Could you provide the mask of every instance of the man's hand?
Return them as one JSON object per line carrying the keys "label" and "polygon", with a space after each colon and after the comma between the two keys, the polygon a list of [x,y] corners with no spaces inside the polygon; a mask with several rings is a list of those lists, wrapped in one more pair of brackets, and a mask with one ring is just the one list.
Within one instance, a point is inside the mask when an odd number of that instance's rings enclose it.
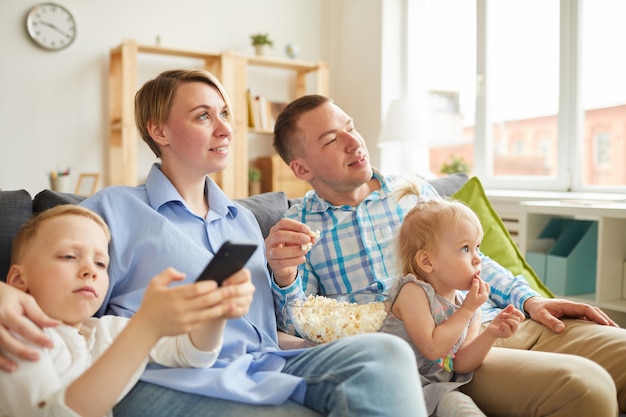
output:
{"label": "man's hand", "polygon": [[[18,334],[23,338],[43,347],[52,347],[52,342],[41,329],[41,327],[53,327],[60,323],[44,314],[32,296],[0,282],[0,351],[10,353],[26,360],[35,361],[39,359],[37,353],[20,340],[16,339],[11,332]],[[9,372],[15,370],[16,364],[0,353],[0,369]]]}
{"label": "man's hand", "polygon": [[274,279],[277,285],[281,287],[285,287],[293,283],[296,277],[297,270],[297,266],[305,262],[307,252],[302,246],[311,243],[311,231],[309,227],[304,224],[292,219],[283,218],[272,227],[265,241],[266,251],[266,257],[274,275]]}
{"label": "man's hand", "polygon": [[563,318],[574,318],[591,321],[599,324],[620,327],[600,309],[584,303],[575,302],[568,300],[556,298],[531,297],[524,302],[524,309],[529,316],[534,320],[546,326],[556,333],[561,333],[565,327],[564,323],[559,319]]}

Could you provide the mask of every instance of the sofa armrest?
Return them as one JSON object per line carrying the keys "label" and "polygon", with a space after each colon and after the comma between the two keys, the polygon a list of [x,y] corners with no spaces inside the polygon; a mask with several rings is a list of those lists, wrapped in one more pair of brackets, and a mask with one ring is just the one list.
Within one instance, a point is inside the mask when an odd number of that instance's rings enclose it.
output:
{"label": "sofa armrest", "polygon": [[0,191],[0,280],[5,281],[10,265],[11,245],[16,233],[25,222],[32,217],[32,199],[30,194],[25,190],[16,190],[12,191]]}

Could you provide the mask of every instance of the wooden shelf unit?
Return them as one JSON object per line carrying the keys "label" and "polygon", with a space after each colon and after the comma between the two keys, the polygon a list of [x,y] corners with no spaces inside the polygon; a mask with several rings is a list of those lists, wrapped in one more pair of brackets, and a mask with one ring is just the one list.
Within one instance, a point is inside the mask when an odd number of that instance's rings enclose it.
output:
{"label": "wooden shelf unit", "polygon": [[136,185],[138,181],[137,166],[137,143],[139,138],[134,124],[134,96],[138,88],[137,83],[138,57],[142,54],[153,54],[157,55],[199,59],[204,61],[204,67],[218,77],[229,95],[233,106],[234,125],[233,139],[230,146],[230,160],[227,168],[211,176],[231,198],[239,198],[248,196],[248,168],[250,164],[248,153],[248,118],[246,96],[248,85],[247,68],[251,66],[282,69],[295,72],[294,99],[307,93],[307,76],[311,73],[315,74],[315,93],[328,95],[328,65],[323,62],[313,62],[257,56],[248,56],[231,52],[211,53],[154,46],[140,45],[133,40],[127,39],[110,51],[109,88],[109,113],[110,131],[107,185],[123,184],[128,185]]}
{"label": "wooden shelf unit", "polygon": [[299,179],[294,176],[291,170],[285,162],[281,159],[279,155],[275,154],[270,156],[257,158],[253,165],[257,167],[262,173],[261,188],[261,192],[278,191],[284,191],[288,198],[294,198],[303,197],[306,192],[312,188],[308,182]]}

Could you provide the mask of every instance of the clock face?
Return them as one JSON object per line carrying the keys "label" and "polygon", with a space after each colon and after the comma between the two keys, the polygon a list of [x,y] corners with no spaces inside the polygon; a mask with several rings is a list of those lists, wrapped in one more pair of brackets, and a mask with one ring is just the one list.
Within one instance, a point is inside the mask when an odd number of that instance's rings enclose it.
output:
{"label": "clock face", "polygon": [[28,33],[34,42],[45,49],[54,50],[59,50],[67,47],[73,42],[76,36],[76,30],[74,18],[70,12],[62,6],[54,3],[42,3],[33,7],[28,14],[26,19]]}

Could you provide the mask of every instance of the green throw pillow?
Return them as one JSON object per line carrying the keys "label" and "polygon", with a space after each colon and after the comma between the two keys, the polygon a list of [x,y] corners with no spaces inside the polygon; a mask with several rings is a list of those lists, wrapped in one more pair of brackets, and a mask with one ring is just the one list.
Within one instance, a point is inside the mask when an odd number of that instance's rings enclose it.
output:
{"label": "green throw pillow", "polygon": [[485,194],[483,187],[477,177],[471,177],[451,198],[462,201],[471,207],[477,214],[484,230],[484,236],[481,246],[481,251],[504,267],[510,270],[515,276],[522,275],[534,290],[546,297],[555,297],[552,293],[541,281],[522,255],[517,245],[513,240]]}

